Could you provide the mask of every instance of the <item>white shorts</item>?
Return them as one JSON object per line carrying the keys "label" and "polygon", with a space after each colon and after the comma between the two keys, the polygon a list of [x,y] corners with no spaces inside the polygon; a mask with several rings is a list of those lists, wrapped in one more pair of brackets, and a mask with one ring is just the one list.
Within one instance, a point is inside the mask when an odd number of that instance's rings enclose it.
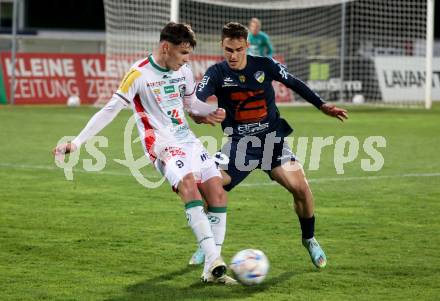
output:
{"label": "white shorts", "polygon": [[201,143],[197,141],[193,143],[188,143],[166,147],[160,151],[155,162],[155,167],[162,175],[166,177],[175,192],[179,183],[186,174],[193,173],[196,183],[203,183],[213,177],[221,177],[221,174],[214,161]]}

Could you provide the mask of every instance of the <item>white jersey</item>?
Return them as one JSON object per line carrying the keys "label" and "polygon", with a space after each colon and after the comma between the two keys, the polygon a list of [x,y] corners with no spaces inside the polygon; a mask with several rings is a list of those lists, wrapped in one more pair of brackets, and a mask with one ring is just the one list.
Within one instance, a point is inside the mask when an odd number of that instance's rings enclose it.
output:
{"label": "white jersey", "polygon": [[121,99],[132,106],[133,110],[136,115],[136,120],[139,133],[145,149],[153,161],[157,158],[157,155],[166,147],[177,145],[190,142],[198,142],[198,140],[190,129],[184,114],[184,96],[190,97],[194,92],[196,84],[191,69],[186,65],[182,66],[178,71],[167,70],[157,65],[154,60],[151,54],[148,58],[136,62],[126,74],[114,96]]}

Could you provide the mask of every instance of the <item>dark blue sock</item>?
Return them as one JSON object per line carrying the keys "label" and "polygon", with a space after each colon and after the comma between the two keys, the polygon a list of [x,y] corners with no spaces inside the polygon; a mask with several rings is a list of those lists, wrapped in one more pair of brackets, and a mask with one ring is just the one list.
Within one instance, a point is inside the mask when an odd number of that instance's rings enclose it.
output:
{"label": "dark blue sock", "polygon": [[302,238],[305,239],[309,239],[313,237],[314,236],[314,232],[315,218],[313,215],[311,218],[299,218],[300,223],[302,232]]}

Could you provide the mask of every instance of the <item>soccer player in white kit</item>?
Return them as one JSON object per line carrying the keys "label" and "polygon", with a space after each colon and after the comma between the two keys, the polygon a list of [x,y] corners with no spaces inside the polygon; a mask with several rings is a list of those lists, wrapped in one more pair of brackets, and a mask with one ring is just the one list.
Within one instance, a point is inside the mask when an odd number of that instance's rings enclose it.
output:
{"label": "soccer player in white kit", "polygon": [[[196,44],[195,36],[189,25],[171,22],[161,30],[159,46],[148,57],[136,62],[126,74],[119,87],[105,107],[95,114],[77,137],[71,142],[56,146],[53,151],[55,156],[62,156],[77,149],[111,122],[122,109],[130,105],[134,112],[140,137],[146,154],[154,164],[156,168],[168,181],[184,202],[188,222],[205,254],[207,254],[201,279],[205,282],[228,284],[236,284],[235,280],[226,275],[226,265],[221,256],[221,247],[224,240],[226,228],[226,214],[227,198],[222,186],[222,179],[214,161],[190,129],[184,114],[185,110],[195,115],[206,116],[212,124],[221,122],[225,116],[225,112],[198,100],[194,94],[196,86],[192,71],[186,64],[192,51]],[[208,211],[206,214],[203,205],[202,194],[208,202]],[[209,220],[217,221],[211,225]]]}

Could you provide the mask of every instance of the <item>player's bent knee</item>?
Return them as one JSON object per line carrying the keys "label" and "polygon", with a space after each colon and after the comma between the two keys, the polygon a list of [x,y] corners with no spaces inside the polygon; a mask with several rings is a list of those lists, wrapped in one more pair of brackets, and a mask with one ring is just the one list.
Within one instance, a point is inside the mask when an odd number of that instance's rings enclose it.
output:
{"label": "player's bent knee", "polygon": [[214,185],[210,187],[209,196],[207,201],[210,206],[221,207],[227,206],[226,205],[227,201],[227,197],[226,193],[221,185]]}
{"label": "player's bent knee", "polygon": [[295,189],[293,189],[292,193],[295,198],[295,200],[297,200],[301,201],[306,199],[307,194],[305,190],[306,189],[295,187]]}
{"label": "player's bent knee", "polygon": [[300,202],[305,202],[312,201],[311,197],[312,195],[309,186],[306,184],[308,183],[303,183],[300,185],[295,185],[290,192],[291,192],[294,197],[294,200]]}

